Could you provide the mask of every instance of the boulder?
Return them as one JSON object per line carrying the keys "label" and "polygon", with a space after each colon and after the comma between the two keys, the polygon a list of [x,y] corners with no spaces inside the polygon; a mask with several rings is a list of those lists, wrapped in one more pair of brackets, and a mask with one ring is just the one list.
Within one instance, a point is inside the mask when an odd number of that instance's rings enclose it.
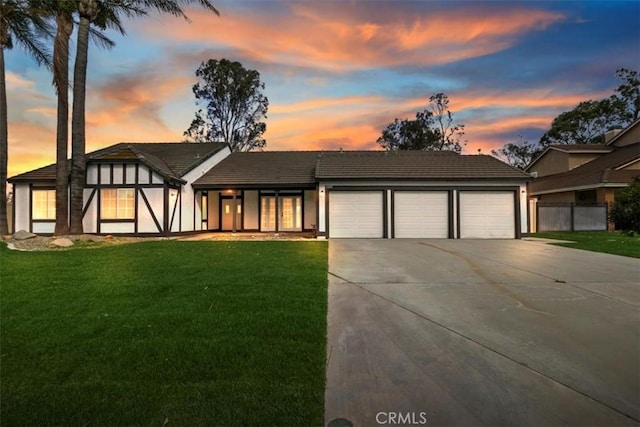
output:
{"label": "boulder", "polygon": [[64,248],[70,247],[74,245],[73,241],[67,238],[57,238],[50,243],[50,246]]}
{"label": "boulder", "polygon": [[20,230],[15,233],[14,232],[13,239],[16,240],[25,240],[37,237],[37,235],[26,231],[24,230]]}

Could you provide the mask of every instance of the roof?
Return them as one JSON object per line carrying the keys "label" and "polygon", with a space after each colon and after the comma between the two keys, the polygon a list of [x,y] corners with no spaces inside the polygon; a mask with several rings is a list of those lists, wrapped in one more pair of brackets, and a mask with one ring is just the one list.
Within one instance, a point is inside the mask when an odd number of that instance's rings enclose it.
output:
{"label": "roof", "polygon": [[616,148],[603,144],[553,144],[548,146],[534,159],[530,162],[524,170],[529,171],[532,167],[535,164],[551,150],[558,151],[565,153],[574,154],[597,153],[605,154],[614,150]]}
{"label": "roof", "polygon": [[357,151],[353,152],[337,152],[323,153],[319,160],[315,175],[319,179],[378,179],[467,180],[510,179],[523,181],[529,179],[529,175],[508,165],[493,157],[486,155],[460,155],[454,152],[444,151]]}
{"label": "roof", "polygon": [[625,185],[632,182],[635,178],[640,176],[640,170],[616,170],[636,161],[640,161],[640,142],[620,148],[566,172],[542,177],[530,182],[529,189],[532,194],[537,194],[564,191],[569,191],[576,188],[594,188],[606,185]]}
{"label": "roof", "polygon": [[612,139],[607,142],[607,145],[615,145],[615,143],[634,128],[639,125],[640,125],[640,118],[639,118],[615,135]]}
{"label": "roof", "polygon": [[271,152],[249,152],[233,153],[193,183],[194,188],[253,188],[264,187],[281,188],[294,186],[301,187],[314,187],[318,180],[358,180],[362,179],[419,180],[487,180],[492,179],[526,181],[530,176],[490,156],[478,155],[461,155],[451,152],[400,151],[396,152],[376,151],[275,151]]}
{"label": "roof", "polygon": [[[227,145],[220,143],[120,143],[86,154],[86,161],[139,161],[169,180],[183,182],[182,177],[225,147]],[[9,181],[55,181],[56,165],[52,164],[41,168],[12,177]]]}
{"label": "roof", "polygon": [[317,161],[322,152],[318,151],[266,151],[264,152],[238,152],[232,153],[193,183],[194,188],[258,187],[269,186],[274,188],[292,186],[302,186],[315,187],[315,170]]}

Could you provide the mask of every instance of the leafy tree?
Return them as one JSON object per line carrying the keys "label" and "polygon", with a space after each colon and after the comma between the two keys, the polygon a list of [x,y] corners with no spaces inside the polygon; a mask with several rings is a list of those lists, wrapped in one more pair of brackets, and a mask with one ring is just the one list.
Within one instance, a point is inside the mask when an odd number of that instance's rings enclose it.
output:
{"label": "leafy tree", "polygon": [[597,101],[590,100],[581,102],[577,107],[570,111],[562,113],[554,119],[549,130],[540,138],[540,144],[545,147],[551,144],[592,144],[604,142],[604,134],[609,130],[620,127],[621,123],[619,104],[610,99],[609,98]]}
{"label": "leafy tree", "polygon": [[268,107],[268,99],[262,92],[266,86],[260,80],[260,75],[258,71],[244,68],[241,63],[224,59],[219,60],[211,59],[202,63],[196,72],[199,82],[193,86],[193,92],[196,98],[196,105],[203,105],[204,109],[197,110],[195,119],[184,133],[188,140],[196,142],[206,142],[221,141],[229,144],[232,151],[246,151],[263,148],[266,144],[263,135],[266,130],[266,124],[261,120],[266,119]]}
{"label": "leafy tree", "polygon": [[453,114],[449,109],[449,99],[444,93],[436,93],[429,98],[430,104],[424,111],[416,113],[416,120],[400,120],[396,118],[392,123],[388,124],[376,142],[386,150],[419,150],[428,151],[449,150],[457,152],[462,151],[461,139],[464,134],[464,124],[454,123]]}
{"label": "leafy tree", "polygon": [[518,169],[524,170],[534,158],[539,154],[541,150],[539,144],[530,143],[521,136],[520,136],[518,140],[514,142],[510,142],[506,144],[501,148],[497,150],[492,150],[492,155],[497,158]]}
{"label": "leafy tree", "polygon": [[23,0],[0,0],[0,235],[8,234],[7,215],[7,196],[6,191],[8,156],[8,119],[4,52],[13,48],[15,44],[19,45],[32,55],[38,63],[50,64],[50,55],[43,41],[43,36],[51,36],[51,28],[43,15],[34,6],[31,1]]}
{"label": "leafy tree", "polygon": [[622,117],[625,122],[625,126],[636,120],[640,117],[640,76],[638,71],[621,68],[616,71],[616,76],[623,81],[615,90],[617,93],[612,96],[613,101],[618,101],[620,105]]}
{"label": "leafy tree", "polygon": [[636,233],[640,233],[640,179],[637,179],[627,187],[618,191],[616,195],[614,204],[610,212],[610,220],[615,223],[616,228],[627,232],[631,234]]}
{"label": "leafy tree", "polygon": [[72,124],[72,162],[70,182],[70,233],[80,235],[83,231],[82,218],[84,185],[86,172],[85,155],[86,140],[85,127],[86,82],[88,59],[88,44],[91,26],[95,25],[102,29],[112,28],[124,33],[121,23],[122,17],[132,18],[141,16],[152,10],[187,19],[180,5],[191,3],[198,3],[205,8],[217,14],[218,12],[209,0],[76,0],[79,18],[76,55],[74,67]]}
{"label": "leafy tree", "polygon": [[433,122],[431,112],[418,112],[415,120],[411,120],[405,119],[401,121],[397,118],[382,131],[382,135],[378,138],[377,142],[386,150],[436,150],[440,140],[438,133],[430,127]]}

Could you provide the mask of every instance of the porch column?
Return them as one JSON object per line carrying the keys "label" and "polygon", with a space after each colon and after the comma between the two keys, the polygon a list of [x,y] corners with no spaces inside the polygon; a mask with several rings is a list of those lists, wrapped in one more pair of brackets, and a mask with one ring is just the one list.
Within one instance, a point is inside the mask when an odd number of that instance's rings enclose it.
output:
{"label": "porch column", "polygon": [[234,191],[232,195],[232,232],[236,233],[237,225],[237,199],[236,194],[237,196],[237,191]]}

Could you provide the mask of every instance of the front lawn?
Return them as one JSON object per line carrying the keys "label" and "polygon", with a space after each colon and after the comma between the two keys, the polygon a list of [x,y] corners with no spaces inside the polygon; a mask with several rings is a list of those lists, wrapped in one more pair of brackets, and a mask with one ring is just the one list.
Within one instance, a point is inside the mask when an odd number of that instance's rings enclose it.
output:
{"label": "front lawn", "polygon": [[612,254],[640,258],[640,236],[629,237],[617,232],[603,232],[549,232],[532,234],[533,237],[537,237],[569,241],[572,243],[555,243],[556,245]]}
{"label": "front lawn", "polygon": [[327,242],[193,242],[161,241],[101,248],[30,253],[10,251],[0,243],[0,422],[4,425],[149,425],[158,426],[233,425],[322,425],[323,410],[327,296]]}

